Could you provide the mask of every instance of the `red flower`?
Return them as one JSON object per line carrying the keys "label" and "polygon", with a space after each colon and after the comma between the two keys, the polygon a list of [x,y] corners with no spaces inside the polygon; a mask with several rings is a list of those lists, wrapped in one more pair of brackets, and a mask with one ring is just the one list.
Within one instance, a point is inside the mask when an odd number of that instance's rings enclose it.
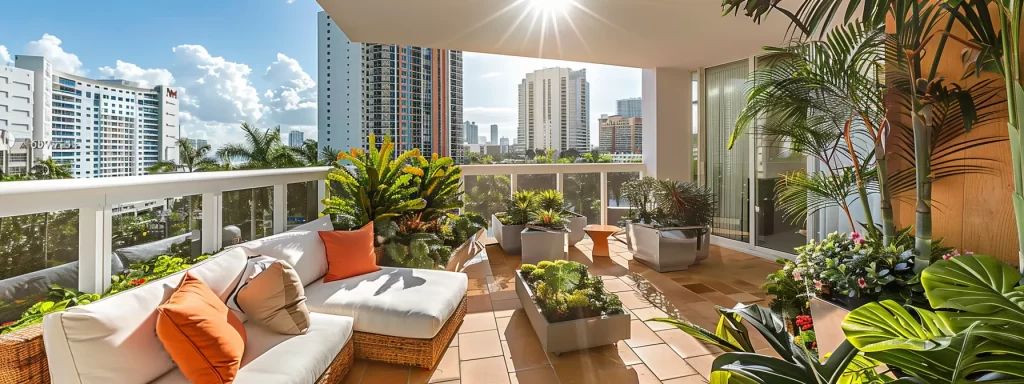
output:
{"label": "red flower", "polygon": [[138,278],[140,279],[135,279],[130,281],[130,284],[134,286],[142,285],[143,284],[147,282],[147,279],[143,278]]}
{"label": "red flower", "polygon": [[807,325],[803,325],[801,328],[802,331],[807,331],[812,329],[813,327],[812,325],[808,324]]}
{"label": "red flower", "polygon": [[2,324],[0,324],[0,328],[5,327],[7,327],[16,323],[16,321],[10,321]]}
{"label": "red flower", "polygon": [[866,288],[867,284],[865,279],[862,277],[858,279],[858,283],[859,287],[863,289]]}

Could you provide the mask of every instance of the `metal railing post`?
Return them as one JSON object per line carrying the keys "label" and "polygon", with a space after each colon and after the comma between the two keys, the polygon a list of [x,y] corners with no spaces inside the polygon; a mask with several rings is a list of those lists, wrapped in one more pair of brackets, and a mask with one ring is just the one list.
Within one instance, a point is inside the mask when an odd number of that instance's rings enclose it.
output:
{"label": "metal railing post", "polygon": [[286,230],[287,222],[287,185],[279,184],[273,186],[273,230],[274,234],[282,233]]}
{"label": "metal railing post", "polygon": [[207,253],[213,253],[219,250],[222,246],[222,238],[223,229],[221,211],[222,213],[222,192],[202,193],[202,203],[203,207],[202,212],[202,252]]}
{"label": "metal railing post", "polygon": [[113,254],[112,249],[112,209],[108,206],[92,206],[79,209],[79,280],[78,289],[83,292],[96,293],[103,293],[111,285],[111,267]]}
{"label": "metal railing post", "polygon": [[608,172],[600,172],[600,189],[601,211],[601,225],[607,225],[608,207]]}
{"label": "metal railing post", "polygon": [[556,176],[556,190],[559,192],[564,193],[564,173],[557,173]]}
{"label": "metal railing post", "polygon": [[518,174],[513,172],[510,176],[510,183],[511,191],[510,198],[513,194],[514,195],[517,190],[517,184]]}

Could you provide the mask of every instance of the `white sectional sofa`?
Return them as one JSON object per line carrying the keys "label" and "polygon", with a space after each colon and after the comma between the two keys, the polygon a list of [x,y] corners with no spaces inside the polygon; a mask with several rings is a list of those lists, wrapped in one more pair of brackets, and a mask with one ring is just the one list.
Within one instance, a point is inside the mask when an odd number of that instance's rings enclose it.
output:
{"label": "white sectional sofa", "polygon": [[[463,273],[384,267],[381,271],[324,284],[322,278],[327,272],[326,252],[317,232],[334,230],[326,217],[284,233],[243,244],[227,250],[190,269],[192,275],[204,282],[225,300],[240,279],[249,256],[264,255],[286,261],[293,266],[305,287],[308,308],[311,312],[311,325],[307,334],[295,336],[277,334],[238,314],[247,332],[246,348],[236,383],[336,383],[342,380],[354,357],[432,369],[436,365],[460,325],[465,314],[468,278]],[[155,334],[156,308],[167,299],[183,276],[182,272],[96,302],[49,315],[43,321],[43,337],[52,383],[187,383]]]}

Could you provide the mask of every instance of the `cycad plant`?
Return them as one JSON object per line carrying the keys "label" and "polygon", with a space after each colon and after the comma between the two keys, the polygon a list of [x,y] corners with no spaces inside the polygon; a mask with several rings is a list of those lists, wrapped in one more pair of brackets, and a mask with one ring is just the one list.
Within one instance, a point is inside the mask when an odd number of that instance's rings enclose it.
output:
{"label": "cycad plant", "polygon": [[530,213],[530,218],[529,225],[535,227],[557,231],[564,231],[567,227],[569,223],[568,219],[561,211],[555,210],[549,210],[539,209]]}
{"label": "cycad plant", "polygon": [[[326,208],[323,213],[336,215],[337,222],[349,227],[360,227],[373,221],[377,231],[388,227],[388,221],[426,207],[426,200],[414,196],[417,190],[412,180],[417,176],[407,165],[420,153],[415,149],[393,158],[394,146],[390,137],[386,137],[378,151],[375,134],[368,137],[369,151],[353,148],[347,153],[343,152],[338,154],[337,160],[346,160],[352,164],[352,170],[337,163],[328,175],[327,185],[330,190],[330,197],[324,200]],[[383,243],[383,239],[378,238],[378,244]]]}
{"label": "cycad plant", "polygon": [[530,214],[537,210],[538,205],[537,201],[536,192],[531,190],[525,190],[514,193],[512,199],[506,201],[506,211],[500,214],[495,214],[503,225],[526,225],[530,220]]}

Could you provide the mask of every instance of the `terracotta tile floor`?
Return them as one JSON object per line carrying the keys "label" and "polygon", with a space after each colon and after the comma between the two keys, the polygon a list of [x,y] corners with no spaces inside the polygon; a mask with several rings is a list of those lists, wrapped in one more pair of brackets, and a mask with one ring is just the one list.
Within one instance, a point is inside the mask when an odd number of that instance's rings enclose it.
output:
{"label": "terracotta tile floor", "polygon": [[[544,352],[515,294],[514,270],[520,265],[520,256],[506,255],[498,245],[492,244],[465,272],[469,275],[468,312],[464,323],[436,369],[432,371],[357,360],[344,382],[368,384],[423,383],[505,384],[640,383],[706,383],[712,361],[721,351],[700,342],[679,330],[661,323],[643,321],[651,318],[666,316],[666,311],[712,330],[719,319],[714,305],[732,306],[738,303],[767,305],[765,295],[758,289],[766,275],[777,269],[776,264],[761,258],[713,246],[710,258],[688,270],[661,274],[632,259],[624,244],[612,241],[610,248],[613,256],[593,258],[591,254],[592,244],[589,238],[570,248],[569,260],[587,264],[592,275],[603,277],[608,290],[620,296],[633,317],[630,339],[617,344],[554,356]],[[662,293],[653,303],[647,300],[652,287]],[[758,345],[764,340],[752,340]],[[642,277],[640,285],[635,277]]]}

